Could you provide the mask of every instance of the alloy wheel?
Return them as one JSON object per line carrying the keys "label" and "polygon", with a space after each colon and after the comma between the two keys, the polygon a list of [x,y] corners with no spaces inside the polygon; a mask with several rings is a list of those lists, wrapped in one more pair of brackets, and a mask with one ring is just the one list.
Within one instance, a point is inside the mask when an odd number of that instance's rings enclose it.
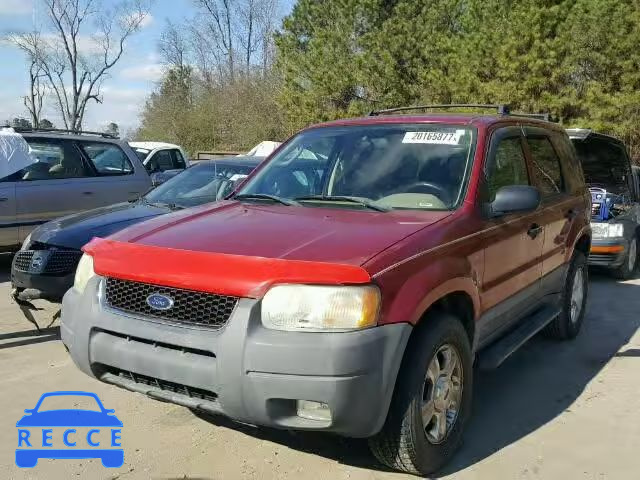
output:
{"label": "alloy wheel", "polygon": [[455,425],[462,404],[463,384],[463,367],[460,356],[455,347],[449,344],[441,346],[431,360],[427,370],[423,389],[421,410],[422,424],[428,441],[433,444],[438,444],[443,442]]}

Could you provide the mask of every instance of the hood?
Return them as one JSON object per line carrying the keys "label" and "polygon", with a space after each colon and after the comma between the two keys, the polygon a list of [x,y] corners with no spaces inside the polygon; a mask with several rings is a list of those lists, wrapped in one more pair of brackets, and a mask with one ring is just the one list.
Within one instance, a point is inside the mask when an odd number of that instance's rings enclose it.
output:
{"label": "hood", "polygon": [[399,211],[381,212],[334,208],[267,205],[228,201],[176,213],[129,228],[110,237],[118,241],[182,250],[268,258],[333,263],[359,266],[380,252],[417,231],[448,216],[451,212],[429,212]]}
{"label": "hood", "polygon": [[169,208],[138,203],[121,203],[70,215],[44,224],[32,232],[31,240],[63,247],[79,249],[94,237],[106,237],[124,228],[147,219],[171,212]]}

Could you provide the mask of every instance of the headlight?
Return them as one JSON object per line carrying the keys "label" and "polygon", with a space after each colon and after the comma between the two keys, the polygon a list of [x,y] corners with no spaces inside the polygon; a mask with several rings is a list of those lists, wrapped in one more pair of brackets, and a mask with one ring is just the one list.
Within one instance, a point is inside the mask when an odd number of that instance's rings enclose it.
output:
{"label": "headlight", "polygon": [[624,237],[624,224],[608,223],[594,223],[590,226],[592,227],[593,236],[596,238],[607,238]]}
{"label": "headlight", "polygon": [[32,233],[31,233],[27,235],[23,242],[20,250],[26,250],[29,248],[31,241]]}
{"label": "headlight", "polygon": [[280,330],[349,330],[369,327],[376,325],[380,302],[380,293],[378,288],[374,286],[323,286],[301,285],[280,285],[273,287],[267,292],[262,301],[262,322],[265,327]]}
{"label": "headlight", "polygon": [[93,258],[85,253],[81,258],[77,267],[74,280],[74,287],[78,292],[82,293],[86,287],[88,282],[95,274],[93,267]]}

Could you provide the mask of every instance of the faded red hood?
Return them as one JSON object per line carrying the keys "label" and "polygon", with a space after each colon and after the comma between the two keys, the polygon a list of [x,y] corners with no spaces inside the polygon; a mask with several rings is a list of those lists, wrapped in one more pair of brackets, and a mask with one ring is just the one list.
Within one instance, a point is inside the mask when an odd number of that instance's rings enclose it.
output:
{"label": "faded red hood", "polygon": [[421,213],[419,217],[414,213],[405,211],[375,212],[345,209],[306,207],[291,207],[276,205],[252,205],[235,202],[226,202],[213,207],[209,206],[157,218],[126,229],[110,237],[115,240],[169,248],[205,252],[213,252],[237,255],[361,265],[376,254],[420,229],[446,216],[449,212]]}
{"label": "faded red hood", "polygon": [[231,201],[160,217],[131,227],[113,235],[106,241],[97,240],[87,245],[86,250],[94,255],[96,273],[149,283],[244,296],[260,296],[272,283],[293,282],[329,284],[334,283],[367,283],[370,274],[361,267],[367,260],[411,234],[447,216],[449,212],[378,212],[310,207],[291,207],[276,205],[249,205]]}

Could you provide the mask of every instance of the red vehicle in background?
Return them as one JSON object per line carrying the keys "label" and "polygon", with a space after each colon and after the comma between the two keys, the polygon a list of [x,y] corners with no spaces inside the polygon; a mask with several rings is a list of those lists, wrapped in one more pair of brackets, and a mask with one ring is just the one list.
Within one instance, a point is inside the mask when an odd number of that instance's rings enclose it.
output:
{"label": "red vehicle in background", "polygon": [[539,330],[559,339],[574,338],[583,322],[588,288],[586,261],[590,246],[590,198],[574,151],[564,130],[549,122],[511,114],[502,106],[495,115],[461,114],[401,114],[405,111],[435,108],[414,107],[377,112],[367,117],[312,126],[286,141],[227,201],[178,212],[133,226],[106,239],[95,239],[86,247],[73,286],[63,298],[61,336],[78,368],[98,379],[166,401],[227,416],[245,423],[290,429],[329,431],[348,437],[368,437],[375,457],[390,467],[423,475],[439,470],[459,446],[472,399],[472,365],[493,369]]}

